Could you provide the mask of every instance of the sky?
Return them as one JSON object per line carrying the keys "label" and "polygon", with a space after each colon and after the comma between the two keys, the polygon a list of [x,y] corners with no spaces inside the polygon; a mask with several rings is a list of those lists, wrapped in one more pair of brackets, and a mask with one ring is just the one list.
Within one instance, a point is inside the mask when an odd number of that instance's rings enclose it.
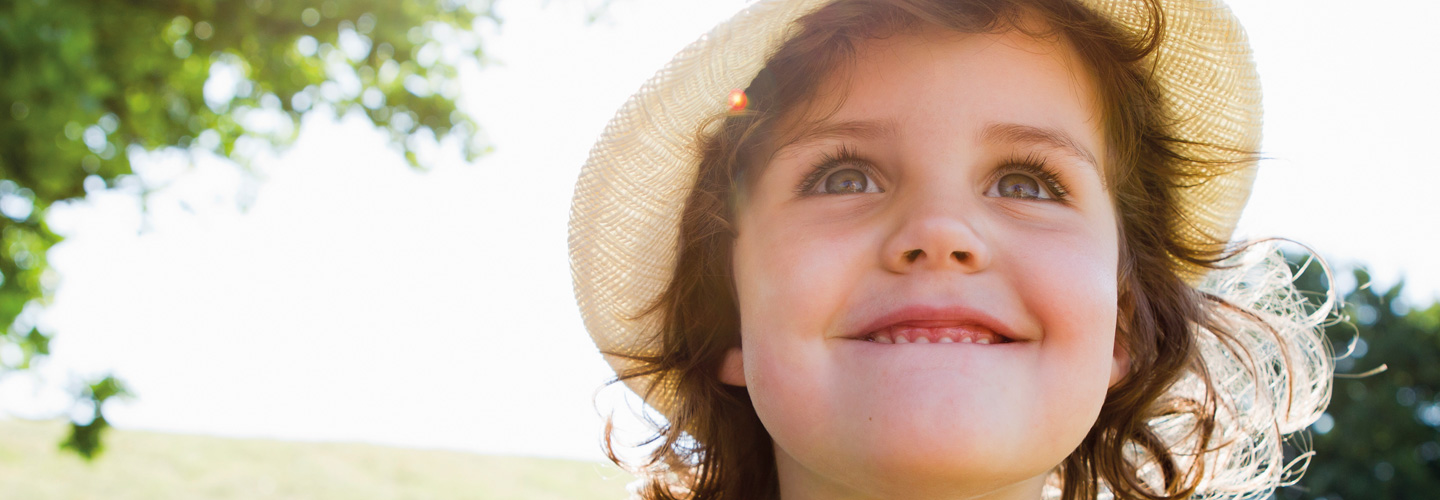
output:
{"label": "sky", "polygon": [[[317,112],[306,116],[293,147],[255,160],[256,181],[222,159],[157,153],[136,159],[137,178],[116,189],[93,189],[85,200],[52,209],[50,223],[67,238],[50,252],[60,283],[51,306],[33,314],[54,335],[53,355],[34,373],[0,379],[0,412],[27,418],[61,417],[74,410],[65,392],[81,377],[114,372],[138,397],[106,405],[106,415],[117,428],[300,440],[340,440],[491,453],[599,460],[600,413],[634,403],[622,387],[599,390],[611,375],[582,326],[571,291],[566,226],[575,179],[593,141],[625,99],[682,47],[745,5],[741,0],[616,0],[598,22],[587,23],[585,1],[498,2],[502,25],[482,31],[488,62],[462,72],[462,107],[476,117],[495,152],[467,165],[445,141],[421,156],[428,171],[411,169],[366,120]],[[1251,36],[1264,89],[1266,157],[1238,236],[1284,236],[1308,244],[1337,266],[1366,262],[1383,288],[1406,276],[1408,300],[1415,304],[1440,299],[1440,261],[1431,255],[1440,241],[1431,187],[1440,186],[1440,161],[1432,150],[1440,130],[1440,77],[1433,62],[1440,39],[1424,35],[1440,4],[1377,0],[1361,10],[1339,2],[1260,0],[1232,3]],[[140,184],[156,187],[142,210],[134,191]]]}

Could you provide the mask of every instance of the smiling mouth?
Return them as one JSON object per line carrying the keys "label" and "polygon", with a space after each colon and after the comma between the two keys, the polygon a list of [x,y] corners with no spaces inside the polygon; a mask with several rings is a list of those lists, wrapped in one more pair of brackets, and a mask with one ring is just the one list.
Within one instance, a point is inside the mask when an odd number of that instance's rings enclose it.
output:
{"label": "smiling mouth", "polygon": [[974,344],[996,344],[1009,343],[1014,341],[985,328],[976,326],[919,327],[913,326],[898,325],[879,330],[862,337],[862,340],[884,344],[938,344],[951,343]]}

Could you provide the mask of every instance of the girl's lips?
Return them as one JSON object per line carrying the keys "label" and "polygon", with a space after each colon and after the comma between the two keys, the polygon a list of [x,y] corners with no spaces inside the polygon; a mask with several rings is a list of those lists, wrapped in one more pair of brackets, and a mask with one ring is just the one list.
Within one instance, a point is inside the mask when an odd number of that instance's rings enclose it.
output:
{"label": "girl's lips", "polygon": [[881,316],[853,333],[848,337],[880,343],[967,343],[992,344],[1014,342],[1020,339],[1000,321],[979,311],[961,306],[936,306],[914,305],[895,310]]}

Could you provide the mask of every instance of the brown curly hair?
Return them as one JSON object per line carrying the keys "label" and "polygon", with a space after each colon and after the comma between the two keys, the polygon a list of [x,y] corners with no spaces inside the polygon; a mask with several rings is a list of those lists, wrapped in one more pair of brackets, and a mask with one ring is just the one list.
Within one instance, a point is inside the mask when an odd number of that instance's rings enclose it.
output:
{"label": "brown curly hair", "polygon": [[[1256,155],[1229,145],[1198,144],[1176,139],[1146,62],[1165,34],[1165,16],[1156,0],[1143,0],[1149,28],[1142,33],[1128,33],[1075,0],[838,0],[798,20],[799,32],[776,52],[746,91],[752,105],[744,112],[717,116],[696,131],[698,176],[682,213],[676,267],[666,289],[642,315],[661,315],[657,354],[646,357],[607,352],[639,362],[615,380],[656,377],[652,387],[673,386],[679,398],[649,444],[658,444],[648,462],[639,466],[649,476],[640,495],[647,499],[777,499],[778,485],[772,441],[755,412],[745,388],[722,384],[716,377],[728,349],[739,345],[739,318],[731,265],[735,209],[744,203],[747,172],[764,165],[776,144],[783,144],[784,120],[804,111],[821,80],[853,63],[857,43],[932,24],[963,33],[991,33],[1018,29],[1033,37],[1061,38],[1074,48],[1098,82],[1109,157],[1104,162],[1120,230],[1118,343],[1131,357],[1130,375],[1110,389],[1097,421],[1078,448],[1059,466],[1060,485],[1063,499],[1094,498],[1104,486],[1118,498],[1179,499],[1194,495],[1204,473],[1205,461],[1179,456],[1148,423],[1164,416],[1183,416],[1193,420],[1194,451],[1213,447],[1218,400],[1197,345],[1196,330],[1209,331],[1226,343],[1235,326],[1221,319],[1220,311],[1234,312],[1238,307],[1188,285],[1183,267],[1215,268],[1233,252],[1220,237],[1199,241],[1182,237],[1177,190],[1251,163]],[[1185,376],[1197,376],[1206,390],[1196,397],[1177,397],[1166,392]],[[1137,446],[1158,469],[1160,485],[1143,477],[1130,449]],[[614,462],[613,428],[607,424],[605,447]],[[1264,323],[1254,313],[1240,315]]]}

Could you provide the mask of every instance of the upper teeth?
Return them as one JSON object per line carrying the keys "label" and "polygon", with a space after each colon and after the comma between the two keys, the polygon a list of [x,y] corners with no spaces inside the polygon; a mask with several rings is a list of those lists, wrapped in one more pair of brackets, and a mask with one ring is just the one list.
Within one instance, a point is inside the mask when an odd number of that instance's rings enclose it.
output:
{"label": "upper teeth", "polygon": [[1004,343],[1006,339],[986,329],[978,327],[951,327],[929,328],[899,326],[883,329],[872,333],[865,338],[878,343],[891,344],[900,344],[915,343],[919,344],[940,343],[970,343],[981,344]]}

